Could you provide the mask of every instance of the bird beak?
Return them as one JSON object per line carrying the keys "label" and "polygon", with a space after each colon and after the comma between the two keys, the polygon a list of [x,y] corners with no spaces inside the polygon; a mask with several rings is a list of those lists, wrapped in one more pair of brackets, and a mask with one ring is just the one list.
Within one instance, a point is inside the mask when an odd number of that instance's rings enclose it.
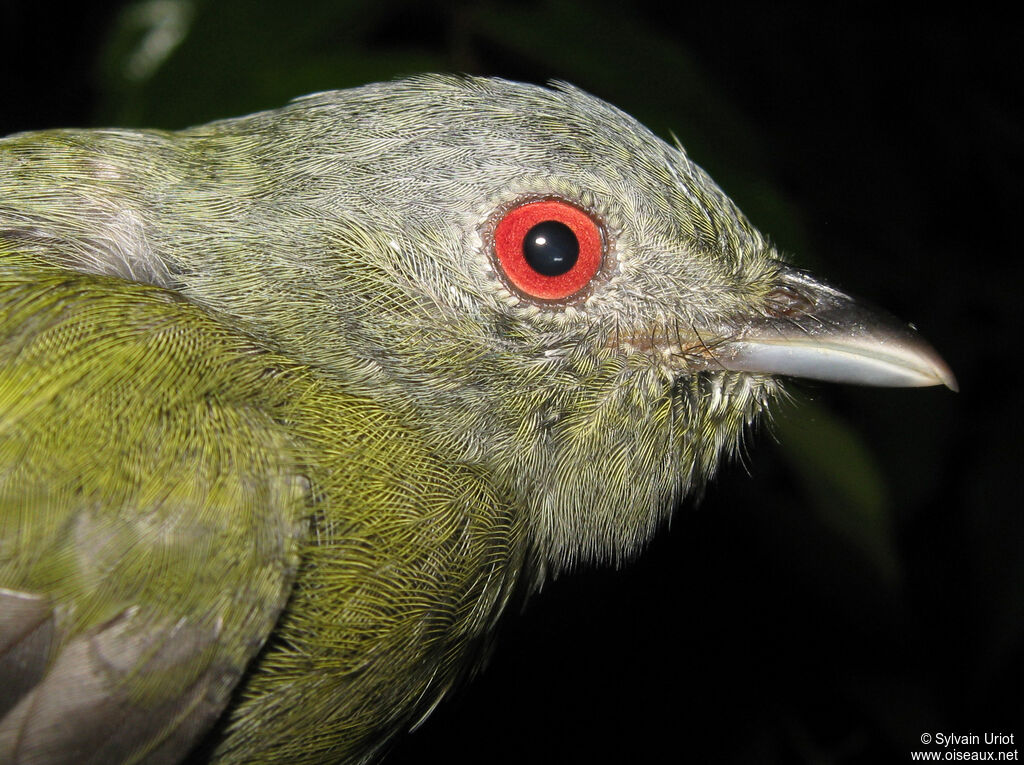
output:
{"label": "bird beak", "polygon": [[912,326],[882,311],[863,305],[847,295],[797,269],[783,265],[777,286],[771,291],[765,312],[746,322],[726,341],[716,344],[709,352],[717,365],[728,370],[796,376],[813,379],[876,386],[909,387],[944,385],[954,391],[958,390],[956,379],[946,363]]}

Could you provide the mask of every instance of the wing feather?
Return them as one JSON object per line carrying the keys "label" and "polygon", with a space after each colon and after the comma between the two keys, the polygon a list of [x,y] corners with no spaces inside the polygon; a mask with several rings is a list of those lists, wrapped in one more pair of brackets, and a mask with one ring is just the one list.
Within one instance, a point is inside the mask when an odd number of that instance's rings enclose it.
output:
{"label": "wing feather", "polygon": [[105,277],[68,273],[4,252],[0,249],[0,761],[15,763],[96,763],[174,761],[217,719],[248,662],[264,642],[288,597],[297,563],[297,545],[307,529],[308,486],[301,458],[281,417],[297,384],[272,355],[198,308],[164,290]]}

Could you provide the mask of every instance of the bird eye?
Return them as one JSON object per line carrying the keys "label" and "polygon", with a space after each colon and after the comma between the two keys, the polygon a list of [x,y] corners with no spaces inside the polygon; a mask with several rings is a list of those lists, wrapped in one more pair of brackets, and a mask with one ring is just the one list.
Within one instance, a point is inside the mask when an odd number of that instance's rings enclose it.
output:
{"label": "bird eye", "polygon": [[572,296],[588,285],[602,265],[603,243],[600,228],[590,215],[570,204],[557,200],[544,200],[519,205],[504,214],[494,231],[494,250],[496,258],[508,281],[519,290],[534,298],[545,300],[556,300]]}

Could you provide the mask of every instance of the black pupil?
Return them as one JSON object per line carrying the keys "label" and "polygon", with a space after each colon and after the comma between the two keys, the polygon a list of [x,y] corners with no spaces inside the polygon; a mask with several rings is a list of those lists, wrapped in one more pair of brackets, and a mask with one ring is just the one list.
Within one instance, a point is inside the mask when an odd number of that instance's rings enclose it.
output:
{"label": "black pupil", "polygon": [[570,271],[577,261],[579,253],[579,241],[570,227],[558,221],[550,220],[536,224],[528,232],[523,243],[523,251],[526,261],[537,273],[547,276],[560,276]]}

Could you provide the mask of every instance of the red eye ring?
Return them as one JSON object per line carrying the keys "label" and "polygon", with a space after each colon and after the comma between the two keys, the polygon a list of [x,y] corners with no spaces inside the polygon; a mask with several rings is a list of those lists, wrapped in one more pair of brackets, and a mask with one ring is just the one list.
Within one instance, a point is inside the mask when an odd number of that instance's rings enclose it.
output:
{"label": "red eye ring", "polygon": [[[558,300],[572,296],[589,284],[600,268],[603,254],[603,242],[600,228],[590,215],[576,207],[560,200],[544,200],[522,204],[507,211],[498,223],[494,233],[494,250],[496,258],[508,281],[520,291],[531,297],[543,300]],[[567,258],[551,257],[548,252],[541,256],[548,259],[546,263],[537,261],[536,253],[543,252],[546,239],[557,240],[566,248],[571,248]],[[556,235],[544,237],[545,233]]]}

